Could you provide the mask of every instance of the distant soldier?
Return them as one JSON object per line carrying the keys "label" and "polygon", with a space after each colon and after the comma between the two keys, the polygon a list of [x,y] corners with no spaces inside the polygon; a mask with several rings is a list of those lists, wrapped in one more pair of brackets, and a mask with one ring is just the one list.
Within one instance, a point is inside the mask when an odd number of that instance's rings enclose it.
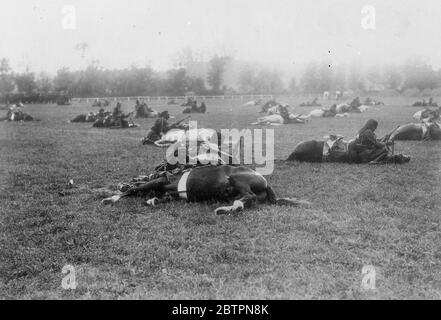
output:
{"label": "distant soldier", "polygon": [[359,107],[360,105],[361,107],[361,103],[359,97],[357,96],[350,104],[350,108],[353,109],[355,109]]}
{"label": "distant soldier", "polygon": [[100,109],[97,114],[97,116],[96,114],[97,119],[102,119],[106,116],[105,113],[104,109],[102,108],[100,108]]}
{"label": "distant soldier", "polygon": [[206,111],[206,106],[205,102],[202,102],[199,109],[201,113],[205,113]]}
{"label": "distant soldier", "polygon": [[113,111],[112,115],[114,126],[118,126],[122,128],[127,128],[129,125],[128,121],[124,119],[131,115],[131,113],[130,113],[126,115],[122,112],[121,108],[121,104],[122,103],[118,102],[115,107]]}
{"label": "distant soldier", "polygon": [[197,106],[197,102],[198,101],[194,100],[193,101],[191,104],[191,109],[192,111],[197,112],[199,111]]}
{"label": "distant soldier", "polygon": [[167,120],[170,118],[168,111],[164,111],[159,114],[153,126],[147,135],[147,140],[151,142],[152,142],[156,141],[160,139],[162,134],[165,133],[171,129],[169,125]]}
{"label": "distant soldier", "polygon": [[167,120],[170,118],[168,111],[164,111],[159,114],[157,119],[145,138],[143,140],[143,144],[153,143],[161,138],[162,134],[166,133],[172,129],[178,129],[187,130],[188,126],[181,123],[189,117],[180,120],[170,125],[169,125]]}

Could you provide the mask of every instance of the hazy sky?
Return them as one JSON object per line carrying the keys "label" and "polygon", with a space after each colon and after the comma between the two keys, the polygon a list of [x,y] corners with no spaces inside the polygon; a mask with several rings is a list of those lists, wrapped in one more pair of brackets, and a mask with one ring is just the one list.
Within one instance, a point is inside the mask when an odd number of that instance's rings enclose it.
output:
{"label": "hazy sky", "polygon": [[[194,50],[206,53],[228,53],[239,59],[286,66],[302,64],[312,59],[331,58],[333,63],[358,59],[367,64],[400,63],[409,57],[422,56],[436,67],[441,67],[441,0],[382,0],[378,1],[330,0],[101,0],[18,0],[10,1],[0,0],[0,57],[7,57],[15,69],[23,70],[27,65],[34,71],[55,72],[59,67],[67,66],[74,70],[83,67],[93,58],[99,59],[103,67],[120,68],[136,64],[141,66],[147,63],[156,69],[161,70],[171,67],[173,54],[190,45]],[[366,5],[374,6],[376,13],[376,29],[362,29],[362,8]],[[75,29],[65,29],[62,24],[68,12],[63,12],[64,5],[75,8],[76,24]],[[82,58],[81,51],[75,49],[75,45],[84,41],[89,45]]]}

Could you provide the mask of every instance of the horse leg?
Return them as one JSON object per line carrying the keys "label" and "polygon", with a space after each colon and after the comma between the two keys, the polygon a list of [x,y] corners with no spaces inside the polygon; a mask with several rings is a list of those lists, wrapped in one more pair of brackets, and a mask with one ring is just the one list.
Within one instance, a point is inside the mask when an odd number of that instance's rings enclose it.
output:
{"label": "horse leg", "polygon": [[139,186],[135,186],[122,193],[106,198],[101,201],[101,204],[106,205],[115,203],[121,199],[121,198],[137,194],[138,192],[142,192],[145,193],[149,191],[161,188],[168,184],[168,179],[165,177],[161,177],[156,179],[140,185]]}
{"label": "horse leg", "polygon": [[251,205],[257,198],[256,194],[252,192],[249,184],[245,181],[233,181],[234,187],[240,194],[240,199],[233,201],[233,205],[220,207],[215,210],[215,215],[227,214],[240,211],[246,207],[250,207]]}
{"label": "horse leg", "polygon": [[173,200],[173,197],[169,195],[170,196],[162,197],[163,198],[155,197],[151,198],[145,201],[145,205],[147,205],[153,207],[157,206],[159,204],[170,202]]}
{"label": "horse leg", "polygon": [[305,200],[300,200],[289,198],[277,198],[277,197],[274,191],[271,186],[268,185],[266,191],[266,201],[270,203],[270,204],[274,204],[280,206],[296,206],[294,207],[303,206],[308,207],[312,204],[309,201]]}

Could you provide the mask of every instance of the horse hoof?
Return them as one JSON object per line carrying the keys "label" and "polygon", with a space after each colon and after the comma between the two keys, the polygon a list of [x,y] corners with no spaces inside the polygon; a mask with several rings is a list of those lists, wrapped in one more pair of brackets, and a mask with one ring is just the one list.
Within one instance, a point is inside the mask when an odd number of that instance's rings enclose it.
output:
{"label": "horse hoof", "polygon": [[152,206],[153,207],[157,205],[157,202],[160,200],[156,197],[152,198],[146,201],[146,205]]}
{"label": "horse hoof", "polygon": [[108,205],[113,203],[112,199],[110,198],[105,198],[107,199],[103,199],[101,202],[101,205]]}
{"label": "horse hoof", "polygon": [[217,208],[215,211],[215,214],[218,215],[226,215],[230,213],[230,210],[227,209],[223,207],[219,207],[221,208]]}
{"label": "horse hoof", "polygon": [[103,199],[101,202],[102,205],[114,204],[115,203],[121,198],[119,195],[114,195],[114,196],[107,198]]}
{"label": "horse hoof", "polygon": [[131,187],[132,186],[126,183],[121,183],[119,184],[118,184],[117,188],[120,192],[124,192],[128,191]]}

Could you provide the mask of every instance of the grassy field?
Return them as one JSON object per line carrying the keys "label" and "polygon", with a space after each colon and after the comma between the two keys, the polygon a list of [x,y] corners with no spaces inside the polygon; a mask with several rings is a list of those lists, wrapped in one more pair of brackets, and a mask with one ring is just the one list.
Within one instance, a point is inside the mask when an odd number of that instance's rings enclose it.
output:
{"label": "grassy field", "polygon": [[[141,128],[126,130],[93,129],[90,124],[71,124],[66,121],[78,114],[95,109],[83,103],[70,106],[42,105],[25,106],[24,110],[42,121],[23,123],[0,123],[0,298],[127,299],[187,298],[248,299],[274,298],[357,299],[441,298],[441,238],[440,229],[441,199],[441,142],[397,142],[395,151],[412,156],[410,164],[381,166],[335,164],[278,164],[268,180],[279,195],[311,200],[310,209],[258,206],[240,215],[215,217],[213,213],[216,203],[200,204],[177,202],[154,208],[145,207],[140,198],[127,199],[112,207],[100,207],[101,195],[92,189],[102,187],[112,187],[139,174],[148,173],[163,157],[166,151],[150,146],[142,146],[139,142],[153,123],[152,119],[139,120]],[[419,108],[407,107],[414,100],[398,98],[384,99],[386,105],[348,118],[314,119],[308,124],[275,127],[275,158],[286,158],[298,142],[305,139],[319,139],[327,133],[339,133],[351,138],[369,117],[379,120],[378,136],[382,136],[399,124],[413,121],[411,115]],[[200,127],[223,128],[245,128],[256,119],[258,107],[243,107],[238,101],[207,101],[208,114],[191,116]],[[76,271],[77,289],[65,291],[61,285],[64,275],[61,271],[65,264],[73,265]],[[362,289],[362,267],[370,264],[376,269],[376,289]],[[152,105],[159,110],[166,110],[180,119],[181,106]],[[285,101],[296,106],[300,100]],[[69,179],[74,180],[74,188],[69,188]],[[125,101],[124,110],[133,108]],[[297,108],[298,113],[312,108]]]}

